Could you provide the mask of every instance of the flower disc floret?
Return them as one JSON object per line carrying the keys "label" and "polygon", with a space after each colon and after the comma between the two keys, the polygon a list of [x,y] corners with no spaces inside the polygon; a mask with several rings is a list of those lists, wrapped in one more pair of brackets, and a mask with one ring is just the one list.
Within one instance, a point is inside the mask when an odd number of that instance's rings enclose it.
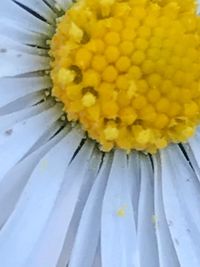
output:
{"label": "flower disc floret", "polygon": [[200,121],[200,19],[196,12],[197,6],[194,0],[181,1],[177,0],[129,0],[125,1],[115,0],[79,0],[67,10],[65,15],[58,22],[56,32],[52,39],[50,53],[52,60],[52,68],[51,75],[53,83],[52,94],[63,102],[65,111],[69,120],[78,121],[91,138],[96,140],[101,146],[102,150],[107,151],[115,147],[127,150],[135,149],[152,153],[158,149],[166,147],[171,142],[183,142],[193,135]]}

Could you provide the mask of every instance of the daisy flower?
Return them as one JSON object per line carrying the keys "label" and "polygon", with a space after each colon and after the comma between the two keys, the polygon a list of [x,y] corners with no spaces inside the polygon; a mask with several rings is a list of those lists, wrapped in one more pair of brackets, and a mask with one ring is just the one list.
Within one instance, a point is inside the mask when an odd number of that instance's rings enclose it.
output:
{"label": "daisy flower", "polygon": [[181,267],[200,267],[200,128],[200,19],[196,0],[79,0],[72,2],[65,0],[2,0],[0,7],[0,213],[0,263],[2,267]]}

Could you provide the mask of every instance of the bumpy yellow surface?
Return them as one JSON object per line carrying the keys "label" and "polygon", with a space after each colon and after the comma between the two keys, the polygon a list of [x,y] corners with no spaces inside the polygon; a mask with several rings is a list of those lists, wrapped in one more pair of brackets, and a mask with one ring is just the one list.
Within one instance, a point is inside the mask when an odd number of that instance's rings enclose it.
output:
{"label": "bumpy yellow surface", "polygon": [[90,137],[98,142],[104,151],[108,151],[114,147],[122,148],[126,150],[135,149],[153,153],[158,149],[163,148],[171,142],[183,142],[193,135],[200,120],[200,20],[196,13],[196,2],[192,0],[131,0],[127,1],[113,0],[80,0],[70,6],[57,25],[57,29],[51,43],[52,69],[51,75],[53,82],[53,95],[63,102],[68,119],[72,121],[79,121]]}

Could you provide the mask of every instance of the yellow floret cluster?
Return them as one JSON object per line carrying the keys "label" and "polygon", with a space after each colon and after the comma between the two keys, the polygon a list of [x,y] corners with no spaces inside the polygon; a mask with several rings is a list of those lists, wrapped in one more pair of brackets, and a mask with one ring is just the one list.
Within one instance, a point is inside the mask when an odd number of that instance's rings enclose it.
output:
{"label": "yellow floret cluster", "polygon": [[97,141],[101,146],[102,150],[108,151],[115,147],[129,151],[133,149],[153,153],[158,149],[166,147],[171,142],[183,142],[193,135],[200,120],[200,20],[196,13],[196,2],[192,0],[110,0],[80,0],[70,6],[63,17],[58,21],[56,32],[52,40],[50,54],[52,58],[52,68],[51,75],[53,82],[52,94],[64,103],[64,109],[69,121],[78,121],[91,138]]}

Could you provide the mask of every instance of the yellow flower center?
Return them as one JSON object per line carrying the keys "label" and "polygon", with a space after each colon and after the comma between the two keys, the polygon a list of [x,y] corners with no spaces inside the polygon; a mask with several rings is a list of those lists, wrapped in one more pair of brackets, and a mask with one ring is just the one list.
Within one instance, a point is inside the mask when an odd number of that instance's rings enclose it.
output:
{"label": "yellow flower center", "polygon": [[69,121],[78,121],[91,138],[96,140],[105,152],[115,147],[127,150],[133,149],[145,151],[152,153],[158,149],[166,147],[171,142],[183,142],[193,135],[200,120],[200,19],[196,14],[196,2],[192,0],[128,0],[124,1],[118,0],[79,0],[70,7],[57,25],[56,32],[52,40],[50,54],[52,58],[52,68],[51,75],[53,82],[52,94],[64,103],[64,109]]}

